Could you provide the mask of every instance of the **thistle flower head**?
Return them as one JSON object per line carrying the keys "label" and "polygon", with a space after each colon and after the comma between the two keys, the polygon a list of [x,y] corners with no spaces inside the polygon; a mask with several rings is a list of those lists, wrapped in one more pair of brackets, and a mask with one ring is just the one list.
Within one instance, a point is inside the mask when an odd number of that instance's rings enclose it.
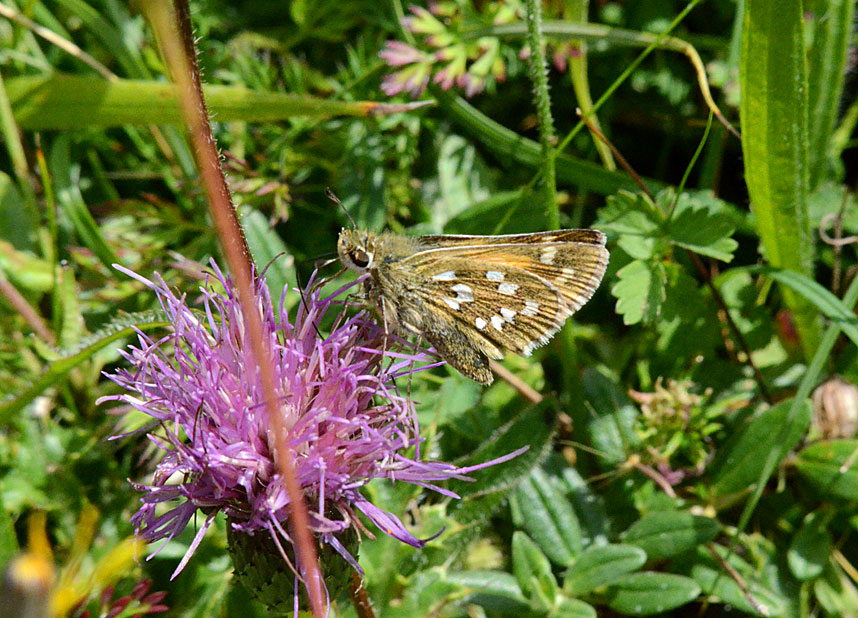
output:
{"label": "thistle flower head", "polygon": [[[158,277],[152,281],[121,268],[156,293],[171,325],[171,333],[155,340],[139,332],[138,343],[121,353],[131,366],[108,376],[127,392],[101,399],[122,402],[150,416],[157,424],[148,437],[164,453],[150,483],[136,485],[143,504],[133,518],[145,540],[172,539],[184,529],[198,509],[207,516],[173,576],[183,568],[218,512],[226,513],[233,532],[269,535],[279,547],[290,541],[285,527],[293,506],[274,462],[274,436],[242,312],[231,280],[212,263],[215,281],[223,291],[215,291],[210,284],[202,288],[202,311],[193,309]],[[295,471],[307,501],[313,532],[359,571],[357,561],[341,541],[344,533],[359,530],[358,510],[385,533],[416,547],[426,543],[413,536],[396,516],[372,504],[360,489],[374,478],[418,484],[452,496],[432,482],[465,476],[468,472],[495,462],[464,469],[440,462],[420,461],[420,433],[411,401],[398,393],[393,380],[431,359],[423,352],[409,347],[395,353],[383,350],[384,332],[361,314],[349,318],[331,296],[323,297],[317,288],[308,287],[293,322],[286,315],[282,294],[279,313],[274,309],[262,276],[257,280],[256,293],[276,383],[277,405],[292,453]],[[323,316],[339,308],[326,336],[319,335]]]}

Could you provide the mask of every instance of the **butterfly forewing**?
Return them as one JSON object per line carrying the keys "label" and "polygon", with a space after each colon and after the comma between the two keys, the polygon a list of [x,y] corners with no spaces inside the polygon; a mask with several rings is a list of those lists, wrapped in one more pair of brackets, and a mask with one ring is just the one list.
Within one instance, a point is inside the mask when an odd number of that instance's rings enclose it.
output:
{"label": "butterfly forewing", "polygon": [[421,247],[428,247],[404,259],[396,266],[420,274],[418,292],[426,303],[440,311],[450,313],[462,329],[477,329],[481,337],[518,354],[529,355],[533,348],[543,344],[561,327],[565,320],[588,300],[598,286],[607,264],[607,251],[604,247],[604,236],[594,229],[564,231],[502,237],[452,237],[448,243],[446,236],[424,237],[418,239]]}

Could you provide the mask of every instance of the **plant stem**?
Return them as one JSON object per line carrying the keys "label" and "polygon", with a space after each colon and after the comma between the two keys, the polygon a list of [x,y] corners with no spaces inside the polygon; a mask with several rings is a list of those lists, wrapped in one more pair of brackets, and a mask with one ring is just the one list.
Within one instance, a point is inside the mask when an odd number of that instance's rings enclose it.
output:
{"label": "plant stem", "polygon": [[549,229],[559,229],[559,214],[556,197],[556,185],[553,146],[555,138],[548,84],[544,40],[542,32],[542,7],[541,0],[526,0],[527,39],[530,50],[529,63],[529,73],[533,83],[541,146],[541,171],[545,192],[546,224]]}

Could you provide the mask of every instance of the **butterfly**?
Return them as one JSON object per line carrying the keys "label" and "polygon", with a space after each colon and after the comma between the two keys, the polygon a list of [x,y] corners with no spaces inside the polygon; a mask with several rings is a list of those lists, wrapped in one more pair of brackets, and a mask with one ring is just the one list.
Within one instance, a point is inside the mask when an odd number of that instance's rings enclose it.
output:
{"label": "butterfly", "polygon": [[338,256],[344,266],[360,275],[369,274],[363,285],[366,297],[380,314],[386,332],[403,331],[422,336],[447,363],[469,378],[486,385],[494,381],[488,360],[502,358],[505,350],[528,357],[534,349],[547,343],[569,317],[590,299],[602,280],[609,259],[604,233],[589,229],[574,229],[524,234],[489,236],[441,235],[411,237],[389,233],[376,234],[362,230],[343,228],[338,239]]}

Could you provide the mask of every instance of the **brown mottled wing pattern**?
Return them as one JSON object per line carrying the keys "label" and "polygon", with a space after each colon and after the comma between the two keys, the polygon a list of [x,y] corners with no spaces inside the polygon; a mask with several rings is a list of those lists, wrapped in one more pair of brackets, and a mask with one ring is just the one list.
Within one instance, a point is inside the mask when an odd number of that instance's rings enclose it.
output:
{"label": "brown mottled wing pattern", "polygon": [[454,367],[469,377],[484,383],[492,382],[487,358],[500,358],[504,349],[527,356],[536,348],[547,343],[570,315],[576,311],[590,298],[601,281],[608,259],[604,236],[596,230],[568,230],[542,233],[506,236],[434,236],[418,238],[422,250],[397,262],[396,267],[409,269],[422,284],[416,291],[427,310],[422,333]]}

